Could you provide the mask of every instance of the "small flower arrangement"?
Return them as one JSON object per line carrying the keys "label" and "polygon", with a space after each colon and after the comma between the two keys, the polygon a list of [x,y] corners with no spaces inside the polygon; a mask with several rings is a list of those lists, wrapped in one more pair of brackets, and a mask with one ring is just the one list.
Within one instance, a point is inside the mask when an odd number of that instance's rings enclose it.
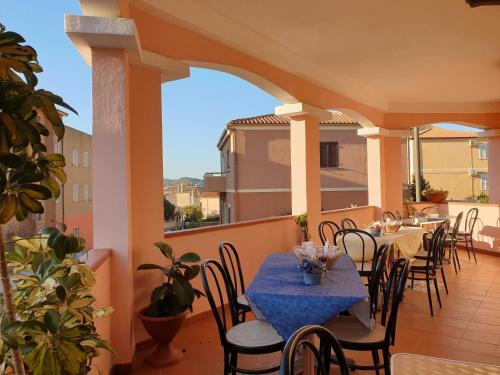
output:
{"label": "small flower arrangement", "polygon": [[308,273],[320,273],[325,271],[326,269],[326,263],[322,261],[318,260],[303,259],[301,263],[300,263],[298,267],[301,272]]}
{"label": "small flower arrangement", "polygon": [[369,228],[370,234],[375,237],[379,237],[381,234],[383,229],[383,225],[381,222],[377,221],[370,223]]}

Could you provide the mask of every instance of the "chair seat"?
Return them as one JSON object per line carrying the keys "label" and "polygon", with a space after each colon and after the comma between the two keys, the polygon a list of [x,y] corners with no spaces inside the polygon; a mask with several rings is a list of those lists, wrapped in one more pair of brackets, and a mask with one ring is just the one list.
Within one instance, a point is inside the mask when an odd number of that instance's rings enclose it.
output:
{"label": "chair seat", "polygon": [[386,330],[385,327],[377,323],[372,330],[367,327],[356,318],[352,316],[339,316],[332,319],[324,325],[325,327],[330,330],[333,334],[340,342],[362,344],[367,344],[383,342],[385,337]]}
{"label": "chair seat", "polygon": [[244,294],[243,295],[239,295],[237,298],[237,303],[242,306],[246,307],[250,307],[248,300]]}
{"label": "chair seat", "polygon": [[[411,263],[411,269],[426,269],[427,267],[427,260],[425,259],[417,259]],[[429,267],[430,267],[432,263],[429,263]]]}
{"label": "chair seat", "polygon": [[371,261],[359,262],[354,262],[357,270],[359,273],[360,271],[367,272],[371,272],[372,266],[372,261],[370,260]]}
{"label": "chair seat", "polygon": [[420,250],[415,254],[415,258],[420,259],[426,259],[428,256],[429,255],[428,251],[424,250]]}
{"label": "chair seat", "polygon": [[276,345],[284,342],[283,339],[267,320],[255,320],[247,322],[241,323],[233,327],[227,331],[226,336],[228,342],[236,346],[248,348],[264,347]]}

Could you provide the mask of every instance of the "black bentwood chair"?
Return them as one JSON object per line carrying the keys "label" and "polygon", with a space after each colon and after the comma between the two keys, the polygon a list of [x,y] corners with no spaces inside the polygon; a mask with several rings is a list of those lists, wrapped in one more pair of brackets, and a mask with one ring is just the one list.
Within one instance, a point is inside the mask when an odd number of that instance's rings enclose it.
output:
{"label": "black bentwood chair", "polygon": [[377,250],[377,244],[375,238],[369,233],[363,230],[357,229],[341,229],[334,234],[334,245],[339,247],[341,243],[346,253],[349,255],[349,247],[352,246],[360,247],[362,252],[362,257],[361,261],[354,262],[360,275],[360,276],[369,278],[372,272],[373,258],[375,257]]}
{"label": "black bentwood chair", "polygon": [[458,270],[461,269],[460,261],[458,255],[457,248],[456,250],[456,245],[458,237],[460,225],[463,217],[463,212],[460,212],[457,216],[452,230],[446,240],[446,244],[445,245],[448,250],[449,248],[449,252],[448,261],[452,259],[454,267],[455,272],[457,275]]}
{"label": "black bentwood chair", "polygon": [[319,235],[323,245],[325,245],[326,241],[327,239],[329,243],[329,244],[333,246],[335,233],[340,230],[340,228],[335,222],[331,221],[324,221],[320,223],[318,227]]}
{"label": "black bentwood chair", "polygon": [[262,320],[255,320],[247,322],[239,322],[236,303],[236,297],[231,286],[228,276],[221,264],[212,258],[202,262],[200,272],[203,286],[217,325],[221,344],[224,350],[224,375],[240,373],[249,374],[265,374],[274,372],[279,370],[279,366],[265,369],[242,369],[237,366],[238,354],[257,355],[279,352],[283,350],[285,342],[268,321]]}
{"label": "black bentwood chair", "polygon": [[375,254],[372,263],[372,271],[370,276],[368,279],[368,288],[370,299],[370,317],[374,319],[376,318],[376,314],[379,307],[379,303],[378,298],[379,294],[379,290],[385,291],[385,283],[384,276],[386,272],[386,269],[389,252],[389,245],[385,244],[380,247]]}
{"label": "black bentwood chair", "polygon": [[386,222],[387,220],[394,221],[398,220],[396,214],[390,211],[385,211],[381,213],[381,218],[383,222]]}
{"label": "black bentwood chair", "polygon": [[[384,369],[384,374],[390,374],[390,345],[394,343],[398,310],[403,294],[408,275],[410,263],[407,258],[399,258],[394,263],[390,272],[385,293],[382,309],[381,324],[377,323],[373,329],[368,328],[355,317],[337,317],[333,319],[324,326],[334,334],[343,349],[362,351],[371,351],[374,365],[359,365],[355,363],[350,363],[348,368],[358,370],[375,370],[378,375],[380,369]],[[384,361],[380,364],[379,351],[382,351]]]}
{"label": "black bentwood chair", "polygon": [[456,243],[461,243],[465,244],[467,252],[468,257],[470,260],[470,252],[471,250],[473,255],[476,263],[477,263],[477,260],[474,248],[473,241],[473,234],[474,230],[478,217],[479,212],[478,208],[471,208],[467,213],[465,221],[465,227],[463,232],[459,232]]}
{"label": "black bentwood chair", "polygon": [[357,224],[351,219],[349,218],[345,218],[341,221],[341,225],[342,229],[356,229],[358,228]]}
{"label": "black bentwood chair", "polygon": [[[282,357],[280,375],[295,375],[296,355],[299,351],[309,349],[312,353],[316,362],[316,375],[329,375],[332,355],[332,350],[340,371],[340,375],[349,375],[349,369],[342,349],[339,343],[329,330],[321,326],[313,325],[300,328],[292,335],[287,342]],[[319,350],[310,339],[313,335],[319,337]]]}
{"label": "black bentwood chair", "polygon": [[425,281],[426,283],[429,305],[431,316],[433,316],[433,311],[431,285],[431,281],[433,281],[437,299],[440,307],[442,306],[437,279],[437,270],[440,268],[446,290],[447,288],[446,281],[442,265],[442,259],[445,248],[445,243],[449,227],[449,221],[446,221],[435,230],[431,238],[427,238],[424,234],[423,242],[424,248],[427,252],[427,256],[423,257],[418,256],[411,266],[411,274],[409,278],[411,279],[411,288],[413,289],[414,280],[421,281]]}
{"label": "black bentwood chair", "polygon": [[229,277],[230,284],[233,289],[233,292],[236,297],[238,317],[239,317],[240,321],[244,322],[246,317],[246,313],[251,311],[249,303],[245,295],[245,286],[239,256],[235,247],[230,242],[221,242],[219,245],[219,258],[225,271]]}

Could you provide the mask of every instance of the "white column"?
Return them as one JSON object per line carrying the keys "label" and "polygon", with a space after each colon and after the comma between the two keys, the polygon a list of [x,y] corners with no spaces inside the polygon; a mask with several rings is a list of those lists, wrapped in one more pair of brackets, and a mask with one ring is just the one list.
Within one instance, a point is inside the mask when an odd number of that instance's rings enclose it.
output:
{"label": "white column", "polygon": [[491,203],[500,204],[500,169],[497,163],[500,161],[500,129],[494,129],[483,132],[481,135],[482,138],[487,138],[487,142],[488,152],[487,156],[488,160],[488,186],[489,202]]}

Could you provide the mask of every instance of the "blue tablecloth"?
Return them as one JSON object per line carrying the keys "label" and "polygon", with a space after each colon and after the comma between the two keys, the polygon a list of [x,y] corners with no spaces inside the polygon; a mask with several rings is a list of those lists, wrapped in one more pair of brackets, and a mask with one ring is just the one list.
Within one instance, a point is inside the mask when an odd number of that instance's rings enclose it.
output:
{"label": "blue tablecloth", "polygon": [[325,279],[321,285],[313,286],[308,286],[304,284],[302,275],[297,268],[298,263],[294,255],[290,253],[271,254],[261,266],[255,278],[248,288],[246,294],[252,304],[273,326],[282,337],[286,340],[298,329],[306,325],[315,324],[323,325],[337,314],[348,309],[353,305],[368,298],[368,292],[354,266],[352,261],[347,255],[343,255],[337,262],[333,270],[325,274]]}

